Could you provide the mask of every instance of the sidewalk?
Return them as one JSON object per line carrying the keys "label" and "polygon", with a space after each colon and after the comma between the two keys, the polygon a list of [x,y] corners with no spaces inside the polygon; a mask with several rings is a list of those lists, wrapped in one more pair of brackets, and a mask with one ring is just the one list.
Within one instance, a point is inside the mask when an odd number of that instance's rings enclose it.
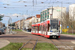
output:
{"label": "sidewalk", "polygon": [[1,40],[0,38],[0,48],[2,48],[9,44],[10,42],[7,40]]}
{"label": "sidewalk", "polygon": [[60,35],[72,37],[75,37],[75,35],[64,34],[60,34]]}

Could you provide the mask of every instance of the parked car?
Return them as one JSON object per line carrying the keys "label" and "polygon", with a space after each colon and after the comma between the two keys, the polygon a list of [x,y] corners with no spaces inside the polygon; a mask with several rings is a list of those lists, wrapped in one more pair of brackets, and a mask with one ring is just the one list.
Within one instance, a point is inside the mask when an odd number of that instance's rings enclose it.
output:
{"label": "parked car", "polygon": [[2,34],[5,34],[6,29],[2,28]]}
{"label": "parked car", "polygon": [[1,28],[4,30],[6,30],[6,27]]}
{"label": "parked car", "polygon": [[2,34],[1,30],[0,32],[0,36]]}
{"label": "parked car", "polygon": [[6,29],[0,28],[0,32],[2,32],[0,34],[5,34],[5,30]]}
{"label": "parked car", "polygon": [[14,29],[14,27],[11,28]]}
{"label": "parked car", "polygon": [[2,29],[0,27],[0,36],[2,33]]}

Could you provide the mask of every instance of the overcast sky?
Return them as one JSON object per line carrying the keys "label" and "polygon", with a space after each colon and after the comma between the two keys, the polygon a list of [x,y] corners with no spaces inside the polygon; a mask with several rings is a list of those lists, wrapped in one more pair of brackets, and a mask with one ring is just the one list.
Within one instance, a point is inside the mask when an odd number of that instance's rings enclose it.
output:
{"label": "overcast sky", "polygon": [[[40,14],[41,11],[50,7],[53,6],[55,7],[55,6],[59,6],[60,7],[61,6],[61,3],[60,2],[64,3],[62,5],[64,7],[68,8],[70,4],[74,4],[75,3],[75,0],[34,0],[34,5],[33,5],[33,0],[0,0],[0,14],[4,14],[4,17],[2,22],[5,23],[7,26],[8,20],[9,20],[9,17],[6,16],[10,16],[12,18],[12,22],[14,22],[23,19],[24,16],[26,18],[30,16],[35,16],[36,14]],[[59,3],[55,3],[56,2],[58,1]],[[19,16],[19,17],[16,17],[16,16]],[[69,4],[67,4],[69,2]],[[5,6],[6,8],[4,8]],[[43,2],[43,3],[40,3]],[[25,5],[27,5],[25,6]],[[54,2],[54,3],[53,2]]]}

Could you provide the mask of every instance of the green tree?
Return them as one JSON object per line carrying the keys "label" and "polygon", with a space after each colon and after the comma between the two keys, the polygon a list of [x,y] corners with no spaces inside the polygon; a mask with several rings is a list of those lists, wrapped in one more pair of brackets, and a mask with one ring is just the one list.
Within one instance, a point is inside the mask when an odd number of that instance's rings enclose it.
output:
{"label": "green tree", "polygon": [[15,23],[11,23],[13,24],[8,24],[11,26],[15,26]]}
{"label": "green tree", "polygon": [[3,16],[0,16],[0,21],[4,20],[3,19],[2,20]]}

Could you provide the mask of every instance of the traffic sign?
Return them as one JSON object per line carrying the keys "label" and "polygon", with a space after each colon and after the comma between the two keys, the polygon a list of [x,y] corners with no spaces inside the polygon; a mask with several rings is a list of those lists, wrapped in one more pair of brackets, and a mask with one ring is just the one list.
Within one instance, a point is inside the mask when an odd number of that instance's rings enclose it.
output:
{"label": "traffic sign", "polygon": [[66,27],[69,28],[69,26]]}

